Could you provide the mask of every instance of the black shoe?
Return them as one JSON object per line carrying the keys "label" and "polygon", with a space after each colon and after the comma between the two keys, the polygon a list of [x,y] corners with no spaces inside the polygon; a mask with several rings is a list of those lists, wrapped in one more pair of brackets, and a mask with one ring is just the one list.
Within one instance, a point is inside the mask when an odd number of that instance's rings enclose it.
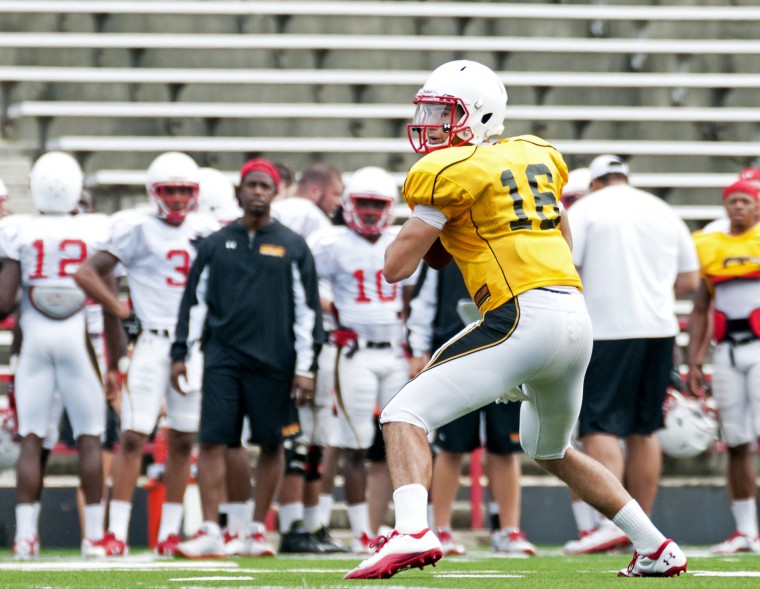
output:
{"label": "black shoe", "polygon": [[350,552],[349,548],[345,546],[340,542],[332,538],[328,530],[325,526],[323,526],[313,533],[315,539],[321,547],[324,553],[346,553]]}
{"label": "black shoe", "polygon": [[281,541],[279,551],[281,553],[323,553],[325,552],[320,544],[313,535],[306,531],[301,521],[297,521],[291,526],[291,530],[281,535]]}

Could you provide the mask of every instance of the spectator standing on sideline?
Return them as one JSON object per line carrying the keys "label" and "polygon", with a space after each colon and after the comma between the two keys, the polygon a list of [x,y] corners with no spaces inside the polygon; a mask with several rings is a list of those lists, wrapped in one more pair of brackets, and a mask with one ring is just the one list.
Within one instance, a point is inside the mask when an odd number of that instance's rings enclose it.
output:
{"label": "spectator standing on sideline", "polygon": [[[330,445],[339,449],[343,465],[348,516],[353,538],[351,549],[355,554],[370,554],[371,539],[376,531],[371,529],[367,499],[366,455],[375,437],[375,407],[384,407],[409,378],[409,365],[403,350],[404,332],[404,304],[401,285],[390,284],[383,279],[382,272],[384,250],[397,234],[399,228],[393,226],[398,190],[392,177],[382,168],[371,166],[356,171],[347,185],[342,202],[343,215],[346,225],[315,233],[309,243],[313,252],[320,283],[328,283],[338,323],[331,340],[339,347],[336,374],[336,399],[338,418],[330,436]],[[406,281],[411,285],[417,277],[413,276]]]}
{"label": "spectator standing on sideline", "polygon": [[[177,311],[198,241],[217,228],[206,216],[190,214],[196,209],[199,186],[198,165],[184,153],[168,152],[157,157],[147,169],[147,195],[155,207],[119,215],[112,225],[111,234],[98,251],[84,263],[75,276],[77,282],[90,298],[103,305],[105,314],[133,322],[135,317],[141,327],[131,358],[121,394],[121,444],[113,465],[112,497],[109,508],[109,536],[117,556],[128,552],[128,532],[134,490],[141,470],[143,449],[155,427],[164,401],[168,420],[168,453],[165,472],[166,500],[163,505],[156,554],[171,557],[180,539],[184,495],[190,473],[191,453],[200,415],[200,391],[197,385],[184,391],[169,386],[169,348],[173,337]],[[125,271],[134,312],[108,287],[107,279],[119,262]],[[106,338],[110,340],[109,350],[117,347],[112,342],[122,334],[106,326]],[[116,372],[119,355],[112,352],[110,373],[112,382]]]}
{"label": "spectator standing on sideline", "polygon": [[284,468],[283,441],[300,433],[296,405],[313,402],[317,359],[323,336],[316,274],[311,254],[303,238],[270,217],[270,205],[276,193],[279,177],[276,166],[265,159],[251,159],[242,166],[238,197],[244,215],[202,242],[182,299],[171,356],[171,381],[178,388],[187,372],[188,326],[191,309],[199,303],[197,288],[202,279],[206,283],[204,298],[207,310],[202,339],[204,357],[198,477],[204,522],[195,537],[178,545],[177,553],[190,558],[226,555],[217,520],[222,485],[225,475],[225,449],[239,446],[244,415],[250,420],[251,442],[261,446],[256,473],[254,512],[246,553],[256,556],[275,554],[265,537],[264,522]]}
{"label": "spectator standing on sideline", "polygon": [[694,239],[699,257],[702,277],[689,320],[688,379],[690,391],[698,397],[704,397],[706,388],[702,368],[705,360],[706,346],[699,345],[708,337],[709,313],[713,312],[713,333],[717,343],[713,355],[712,393],[720,414],[723,438],[728,447],[727,487],[736,530],[728,539],[712,548],[714,554],[760,553],[756,498],[757,488],[752,445],[760,435],[760,305],[760,206],[760,186],[750,180],[740,179],[723,190],[723,203],[728,215],[729,227],[727,231],[717,231],[695,234]]}
{"label": "spectator standing on sideline", "polygon": [[[485,433],[485,445],[487,452],[486,468],[491,498],[498,506],[499,525],[492,535],[492,549],[502,553],[536,555],[536,549],[520,529],[521,495],[520,479],[521,475],[519,433],[520,405],[516,403],[503,404],[494,402],[477,411],[465,415],[437,429],[434,445],[437,451],[433,464],[431,491],[433,507],[433,518],[444,556],[464,554],[464,547],[456,542],[452,534],[452,507],[459,485],[459,478],[463,456],[482,446],[481,431]],[[412,353],[411,363],[411,377],[417,376],[429,361],[433,350],[438,349],[470,323],[479,319],[459,269],[455,264],[449,264],[438,271],[424,266],[410,304],[411,310],[407,323],[409,346]],[[465,321],[463,317],[469,308],[475,316]]]}
{"label": "spectator standing on sideline", "polygon": [[17,477],[16,534],[12,551],[16,559],[36,558],[39,552],[38,508],[42,478],[42,443],[48,431],[51,407],[57,390],[69,415],[79,457],[79,474],[84,500],[84,527],[81,548],[84,557],[109,557],[112,552],[104,535],[103,474],[100,437],[105,431],[106,406],[103,385],[98,368],[91,362],[86,341],[85,296],[71,277],[106,231],[106,218],[101,215],[76,215],[76,207],[82,190],[83,174],[79,164],[69,154],[49,151],[33,164],[29,179],[31,198],[38,213],[4,233],[2,268],[0,272],[0,315],[4,317],[14,311],[19,287],[23,290],[20,302],[20,322],[23,338],[15,374],[15,398],[21,447],[16,472]]}
{"label": "spectator standing on sideline", "polygon": [[[671,207],[657,197],[628,185],[629,166],[614,155],[601,155],[589,164],[592,191],[569,209],[568,217],[573,236],[573,259],[581,277],[594,333],[593,351],[585,378],[583,400],[579,421],[579,438],[587,454],[603,464],[620,480],[646,513],[651,515],[661,473],[662,455],[655,431],[664,426],[662,408],[673,363],[675,337],[679,330],[675,314],[675,298],[696,290],[698,263],[688,228]],[[565,553],[576,554],[604,551],[629,544],[626,533],[608,519],[603,519],[594,531],[565,546]],[[625,452],[619,443],[625,441]]]}
{"label": "spectator standing on sideline", "polygon": [[469,294],[485,319],[469,327],[435,353],[426,368],[397,394],[380,415],[394,490],[396,527],[373,555],[347,574],[346,578],[385,578],[407,568],[435,563],[442,556],[440,540],[428,527],[426,508],[432,465],[426,433],[499,398],[522,399],[520,437],[524,451],[631,535],[636,551],[628,567],[617,574],[624,576],[673,576],[686,570],[687,559],[676,543],[664,537],[609,470],[570,446],[570,436],[580,408],[584,372],[591,354],[592,330],[571,252],[560,225],[559,198],[568,173],[561,155],[552,146],[535,136],[519,136],[490,144],[503,131],[507,97],[503,84],[492,70],[476,62],[459,59],[436,68],[415,98],[416,112],[406,130],[416,152],[428,154],[412,167],[404,185],[404,196],[413,211],[385,255],[384,276],[391,284],[412,275],[422,258],[439,268],[453,257],[462,272]]}
{"label": "spectator standing on sideline", "polygon": [[[286,474],[279,491],[279,529],[281,533],[280,553],[328,553],[346,551],[328,532],[333,499],[324,489],[335,476],[335,450],[327,447],[333,407],[333,392],[335,385],[335,365],[337,352],[334,345],[326,342],[321,351],[319,359],[319,371],[314,402],[299,407],[299,419],[302,431],[299,438],[285,442],[295,444],[290,455],[295,459],[286,466]],[[301,173],[299,180],[288,198],[276,200],[272,206],[272,216],[307,240],[316,232],[331,229],[336,209],[336,197],[342,194],[343,184],[340,172],[327,162],[309,164]],[[319,285],[324,330],[331,332],[335,325],[328,285],[323,282]]]}

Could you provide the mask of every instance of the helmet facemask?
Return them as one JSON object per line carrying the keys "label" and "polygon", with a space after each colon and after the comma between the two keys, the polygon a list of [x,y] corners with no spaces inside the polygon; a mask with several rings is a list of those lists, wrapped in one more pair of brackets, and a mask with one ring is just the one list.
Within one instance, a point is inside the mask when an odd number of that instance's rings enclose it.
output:
{"label": "helmet facemask", "polygon": [[344,205],[343,215],[347,225],[357,233],[368,238],[379,236],[385,228],[391,225],[394,220],[394,213],[393,209],[394,199],[374,194],[349,194]]}
{"label": "helmet facemask", "polygon": [[412,123],[407,125],[407,134],[415,153],[428,153],[435,150],[456,145],[467,143],[473,139],[473,132],[467,123],[470,113],[462,100],[451,96],[433,96],[420,93],[416,96],[414,102],[416,109]]}
{"label": "helmet facemask", "polygon": [[159,217],[171,225],[179,225],[183,223],[188,213],[197,210],[199,187],[198,183],[178,183],[156,183],[151,186],[148,194],[152,201],[157,205]]}

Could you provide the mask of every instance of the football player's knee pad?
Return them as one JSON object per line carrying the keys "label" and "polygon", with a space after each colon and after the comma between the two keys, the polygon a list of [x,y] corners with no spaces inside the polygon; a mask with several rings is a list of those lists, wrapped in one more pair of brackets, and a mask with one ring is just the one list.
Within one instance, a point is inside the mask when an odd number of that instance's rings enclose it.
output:
{"label": "football player's knee pad", "polygon": [[306,481],[313,481],[321,479],[321,466],[323,450],[322,447],[314,445],[314,446],[309,447],[305,467],[305,475]]}
{"label": "football player's knee pad", "polygon": [[283,445],[285,453],[285,475],[305,475],[306,470],[307,454],[308,450],[306,445],[300,442],[293,440],[286,440]]}

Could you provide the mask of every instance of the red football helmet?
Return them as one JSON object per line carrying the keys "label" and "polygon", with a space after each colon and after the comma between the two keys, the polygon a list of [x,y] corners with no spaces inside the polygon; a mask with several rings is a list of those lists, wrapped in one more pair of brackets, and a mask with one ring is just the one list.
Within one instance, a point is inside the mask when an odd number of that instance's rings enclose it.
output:
{"label": "red football helmet", "polygon": [[180,225],[184,220],[187,214],[197,209],[200,180],[199,168],[192,158],[183,153],[175,152],[167,152],[157,157],[148,168],[146,186],[149,199],[157,205],[159,216],[171,225]]}
{"label": "red football helmet", "polygon": [[395,182],[390,174],[379,167],[369,166],[356,171],[351,178],[342,197],[343,216],[346,223],[352,230],[365,237],[375,237],[395,221],[394,208],[398,198],[398,190]]}

